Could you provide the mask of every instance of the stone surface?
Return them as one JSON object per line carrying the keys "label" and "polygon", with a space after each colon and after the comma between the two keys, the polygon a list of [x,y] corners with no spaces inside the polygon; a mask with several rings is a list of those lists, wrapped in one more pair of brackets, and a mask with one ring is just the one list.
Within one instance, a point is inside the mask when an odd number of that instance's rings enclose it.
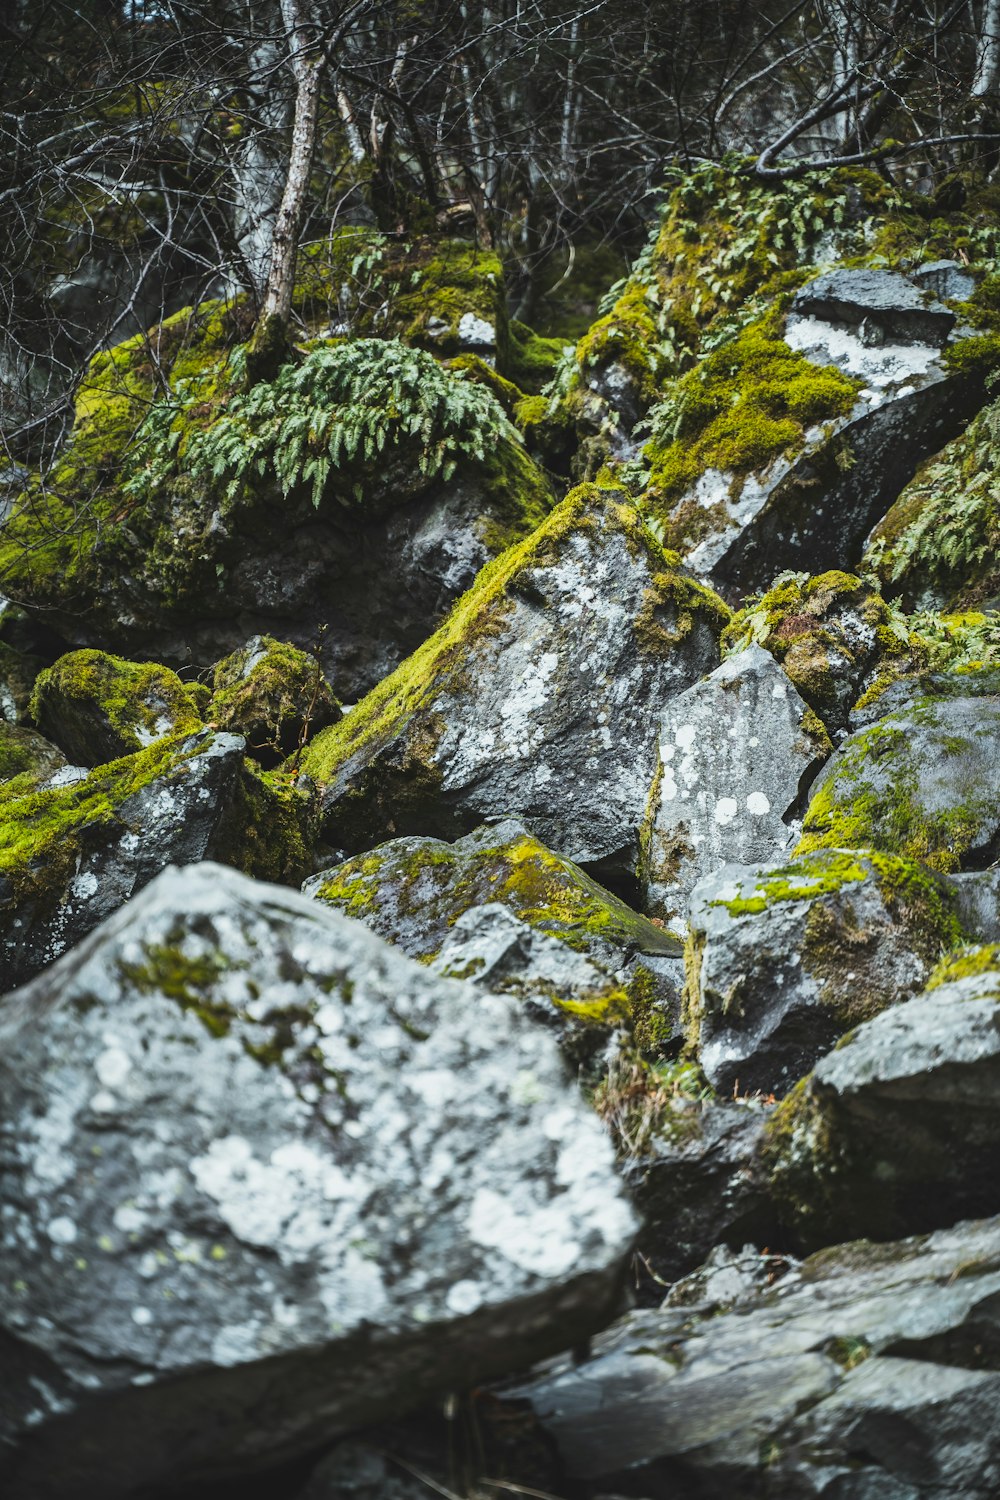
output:
{"label": "stone surface", "polygon": [[948,883],[953,895],[956,913],[963,931],[975,942],[983,944],[1000,942],[1000,867],[995,866],[988,869],[949,876]]}
{"label": "stone surface", "polygon": [[785,1100],[769,1121],[763,1149],[773,1199],[787,1227],[808,1247],[859,1234],[882,1238],[945,1226],[963,1215],[992,1212],[1000,1208],[1000,1193],[995,1166],[1000,1143],[1000,973],[996,948],[985,948],[947,964],[924,993],[862,1025],[819,1062],[811,1075]]}
{"label": "stone surface", "polygon": [[908,279],[920,288],[931,290],[937,297],[958,301],[968,300],[976,288],[976,276],[970,272],[968,266],[951,259],[940,259],[925,263],[908,272]]}
{"label": "stone surface", "polygon": [[691,939],[687,1002],[691,1035],[707,1078],[725,1095],[738,1086],[743,1092],[785,1093],[842,1034],[887,1007],[909,998],[922,988],[943,948],[960,935],[946,883],[916,864],[877,855],[824,852],[779,865],[727,866],[698,885],[691,899]]}
{"label": "stone surface", "polygon": [[205,716],[223,731],[242,735],[246,740],[248,753],[263,764],[272,766],[293,752],[313,734],[339,720],[342,713],[317,657],[268,636],[254,636],[240,649],[216,664],[213,675],[213,691]]}
{"label": "stone surface", "polygon": [[862,342],[877,346],[897,343],[942,344],[955,326],[957,316],[925,288],[921,289],[911,279],[893,271],[863,268],[837,270],[820,275],[800,289],[793,300],[793,312],[804,317],[814,317],[829,323],[858,329]]}
{"label": "stone surface", "polygon": [[832,748],[824,730],[770,653],[755,644],[729,657],[705,679],[670,700],[660,722],[660,763],[647,812],[639,867],[644,909],[662,919],[683,918],[693,886],[724,864],[766,861],[791,848],[798,836],[807,789]]}
{"label": "stone surface", "polygon": [[420,833],[455,838],[491,816],[522,815],[546,846],[596,871],[631,878],[636,863],[638,832],[656,764],[659,712],[670,697],[718,663],[718,633],[728,615],[721,601],[672,564],[619,493],[584,485],[571,494],[529,540],[485,571],[444,627],[340,724],[316,737],[303,758],[302,769],[322,785],[328,838],[348,851],[369,847],[374,835]]}
{"label": "stone surface", "polygon": [[94,767],[136,752],[169,735],[197,732],[202,726],[201,716],[187,687],[173,671],[153,663],[137,663],[93,649],[66,654],[36,679],[31,709],[40,729],[58,743],[73,763]]}
{"label": "stone surface", "polygon": [[392,841],[309,879],[304,891],[363,922],[407,954],[491,990],[514,995],[557,1030],[574,1063],[590,1058],[607,1041],[609,1030],[629,1024],[645,1049],[660,1047],[678,1030],[679,1014],[680,945],[673,936],[634,911],[567,860],[551,852],[517,819],[504,819],[450,844],[434,839],[409,838]]}
{"label": "stone surface", "polygon": [[871,848],[922,860],[944,871],[988,866],[996,859],[1000,844],[1000,695],[985,693],[977,697],[921,698],[848,737],[830,760],[817,780],[804,821],[801,848]]}
{"label": "stone surface", "polygon": [[632,1314],[595,1341],[590,1359],[574,1365],[564,1360],[511,1394],[528,1401],[557,1446],[572,1493],[641,1495],[653,1500],[726,1500],[740,1494],[767,1500],[990,1500],[1000,1485],[1000,1343],[1000,1221],[987,1219],[893,1245],[846,1244],[790,1268],[751,1254],[719,1261],[674,1290],[662,1310]]}
{"label": "stone surface", "polygon": [[245,768],[242,738],[202,732],[165,739],[146,751],[91,771],[76,766],[59,769],[37,790],[16,780],[0,791],[0,994],[16,986],[72,947],[170,863],[187,863],[210,856],[243,866],[252,873],[299,881],[309,863],[307,834],[311,816],[308,799],[293,792],[275,791]]}
{"label": "stone surface", "polygon": [[169,871],[58,966],[6,1002],[0,1014],[0,1157],[4,1331],[1,1473],[8,1500],[63,1500],[70,1490],[116,1498],[237,1476],[317,1447],[358,1426],[548,1354],[594,1332],[615,1310],[634,1223],[612,1171],[610,1145],[569,1082],[555,1045],[508,1001],[429,974],[362,927],[306,898],[211,865]]}
{"label": "stone surface", "polygon": [[25,775],[30,776],[30,784],[36,786],[66,766],[66,758],[60,749],[35,731],[24,727],[19,727],[0,719],[0,784]]}

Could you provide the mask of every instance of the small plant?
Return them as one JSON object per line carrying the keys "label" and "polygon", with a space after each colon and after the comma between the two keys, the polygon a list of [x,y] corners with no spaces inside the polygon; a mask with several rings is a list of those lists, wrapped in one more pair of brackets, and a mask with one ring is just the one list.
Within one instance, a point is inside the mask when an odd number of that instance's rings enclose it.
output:
{"label": "small plant", "polygon": [[683,1061],[660,1061],[649,1063],[632,1050],[621,1050],[609,1062],[606,1076],[597,1086],[593,1099],[595,1110],[608,1127],[620,1156],[640,1156],[649,1149],[657,1135],[683,1133],[693,1126],[693,1110],[713,1097],[696,1063]]}
{"label": "small plant", "polygon": [[415,466],[424,477],[449,479],[461,458],[482,462],[501,439],[520,443],[519,435],[488,388],[456,378],[427,353],[394,340],[359,339],[314,347],[299,364],[284,365],[273,381],[261,382],[231,398],[225,410],[204,412],[198,388],[179,381],[174,400],[155,404],[138,435],[140,467],[124,489],[139,500],[183,472],[220,486],[230,501],[254,478],[273,477],[284,495],[300,485],[310,485],[313,504],[318,507],[332,478],[334,494],[345,504],[364,500],[364,476],[389,448],[415,446]]}

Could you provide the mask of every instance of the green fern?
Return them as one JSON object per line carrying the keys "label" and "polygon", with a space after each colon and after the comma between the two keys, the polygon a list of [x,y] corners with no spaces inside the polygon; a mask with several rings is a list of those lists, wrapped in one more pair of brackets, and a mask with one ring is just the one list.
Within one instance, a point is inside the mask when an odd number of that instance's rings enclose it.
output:
{"label": "green fern", "polygon": [[414,464],[424,477],[449,479],[462,458],[480,463],[499,441],[522,441],[489,389],[448,373],[430,354],[394,340],[361,339],[321,345],[311,350],[299,364],[284,365],[273,382],[263,382],[236,396],[206,427],[197,424],[200,384],[178,382],[175,399],[154,405],[138,436],[140,468],[125,487],[127,493],[141,499],[164,486],[181,471],[214,484],[232,501],[251,480],[274,478],[284,496],[301,485],[309,485],[313,504],[318,507],[331,485],[341,503],[364,500],[365,475],[388,449],[403,448],[413,453]]}

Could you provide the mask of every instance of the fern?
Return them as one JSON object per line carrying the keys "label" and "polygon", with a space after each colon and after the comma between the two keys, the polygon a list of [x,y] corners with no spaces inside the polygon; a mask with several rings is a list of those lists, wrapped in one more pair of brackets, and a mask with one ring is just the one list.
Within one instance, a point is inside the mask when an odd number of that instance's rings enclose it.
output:
{"label": "fern", "polygon": [[[317,346],[298,365],[284,365],[273,382],[263,382],[238,395],[205,427],[188,418],[202,394],[197,384],[178,382],[174,400],[157,403],[138,434],[140,467],[125,489],[140,499],[168,484],[181,471],[214,484],[232,501],[253,479],[275,479],[284,496],[304,483],[310,487],[312,503],[318,507],[331,484],[343,504],[364,498],[364,476],[389,447],[412,451],[415,465],[426,478],[449,478],[462,458],[483,462],[488,451],[502,440],[520,442],[520,437],[491,392],[483,386],[456,378],[429,354],[394,340],[361,339]],[[183,438],[183,462],[177,455]]]}

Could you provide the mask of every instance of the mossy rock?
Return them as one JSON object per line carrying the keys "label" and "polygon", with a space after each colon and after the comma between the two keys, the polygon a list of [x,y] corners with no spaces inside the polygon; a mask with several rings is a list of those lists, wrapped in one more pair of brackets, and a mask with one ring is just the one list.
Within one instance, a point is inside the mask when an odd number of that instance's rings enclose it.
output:
{"label": "mossy rock", "polygon": [[24,724],[30,719],[30,702],[35,681],[47,663],[41,658],[0,640],[0,719],[11,724]]}
{"label": "mossy rock", "polygon": [[486,567],[442,628],[356,708],[307,747],[300,768],[322,785],[329,838],[351,852],[371,846],[372,834],[426,834],[453,839],[490,817],[522,814],[546,845],[599,872],[634,870],[638,830],[655,766],[658,703],[717,664],[717,636],[729,614],[718,597],[691,578],[659,547],[621,493],[585,485],[572,492],[533,535]]}
{"label": "mossy rock", "polygon": [[1000,698],[993,695],[919,699],[849,737],[835,753],[817,782],[803,824],[800,853],[823,849],[873,849],[922,861],[944,873],[992,862],[1000,829]]}
{"label": "mossy rock", "polygon": [[815,576],[791,572],[778,577],[766,593],[747,602],[733,618],[723,635],[723,651],[727,656],[755,643],[765,648],[779,661],[798,692],[831,731],[844,727],[852,704],[874,679],[883,663],[905,660],[909,643],[906,629],[870,582],[838,570]]}
{"label": "mossy rock", "polygon": [[240,649],[217,664],[213,675],[213,693],[206,709],[207,719],[223,731],[244,736],[248,755],[272,768],[308,740],[314,733],[338,721],[342,712],[316,656],[268,636],[255,636]]}
{"label": "mossy rock", "polygon": [[907,1000],[924,986],[939,956],[963,937],[949,883],[920,864],[869,850],[852,853],[824,850],[779,864],[726,867],[700,884],[692,896],[685,1004],[690,1043],[711,1083],[726,1095],[738,1081],[742,1091],[782,1095],[846,1032],[894,1004]]}
{"label": "mossy rock", "polygon": [[202,719],[192,695],[176,673],[155,663],[137,663],[96,650],[82,650],[65,655],[37,678],[30,708],[36,724],[59,744],[72,763],[94,767],[143,749],[165,737],[192,733],[201,727]]}
{"label": "mossy rock", "polygon": [[0,720],[0,784],[24,777],[23,785],[27,786],[34,782],[41,782],[66,766],[66,758],[60,749],[30,728],[17,726]]}
{"label": "mossy rock", "polygon": [[260,878],[298,884],[314,863],[317,818],[314,800],[283,777],[262,776],[245,763],[242,739],[201,729],[195,734],[178,733],[71,780],[61,779],[39,789],[31,772],[22,773],[0,787],[0,954],[6,987],[15,985],[72,946],[168,864],[185,864],[210,857]]}
{"label": "mossy rock", "polygon": [[901,595],[908,607],[948,613],[971,611],[1000,593],[1000,567],[996,564],[1000,538],[1000,488],[996,476],[1000,460],[1000,401],[995,401],[973,419],[964,433],[924,464],[874,530],[865,554],[865,563],[876,572],[887,592]]}

